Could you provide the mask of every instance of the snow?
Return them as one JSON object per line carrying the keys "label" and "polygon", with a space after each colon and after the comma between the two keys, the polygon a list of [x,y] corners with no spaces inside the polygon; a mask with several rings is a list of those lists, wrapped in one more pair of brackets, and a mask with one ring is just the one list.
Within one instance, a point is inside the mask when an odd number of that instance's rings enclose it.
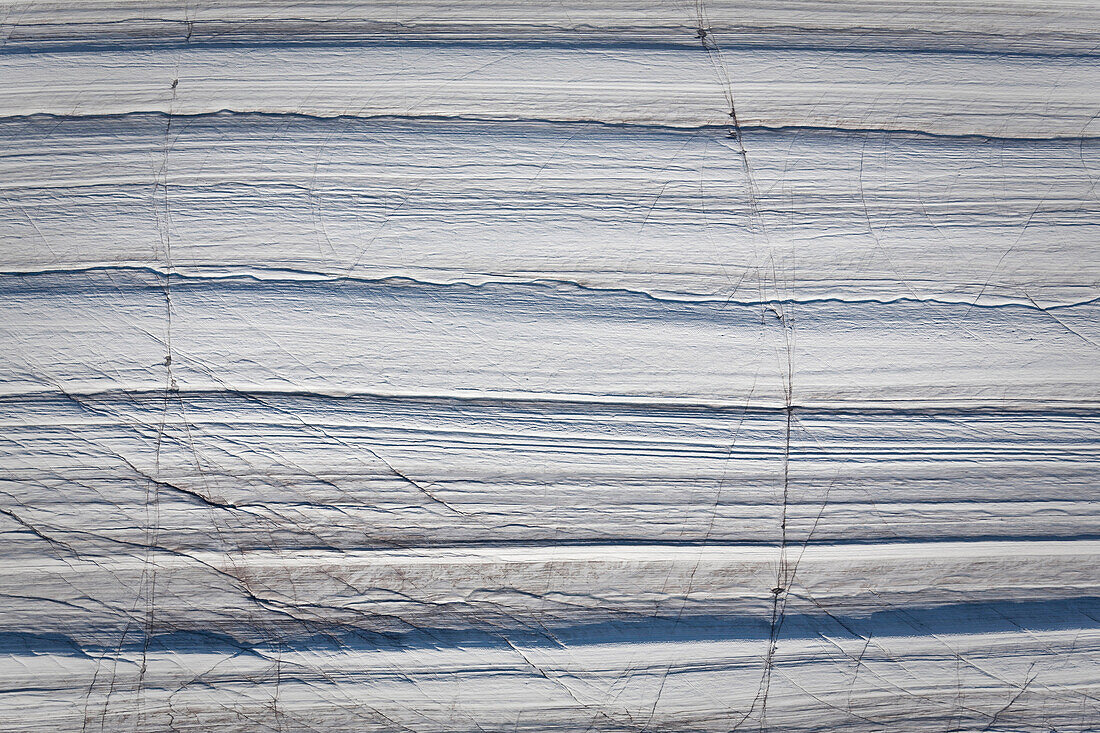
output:
{"label": "snow", "polygon": [[727,2],[197,2],[0,2],[0,719],[1,731],[576,731],[1093,731],[1100,720],[1100,531],[1095,503],[1100,451],[1100,202],[1099,198],[1100,9],[1089,2],[773,2],[750,8]]}

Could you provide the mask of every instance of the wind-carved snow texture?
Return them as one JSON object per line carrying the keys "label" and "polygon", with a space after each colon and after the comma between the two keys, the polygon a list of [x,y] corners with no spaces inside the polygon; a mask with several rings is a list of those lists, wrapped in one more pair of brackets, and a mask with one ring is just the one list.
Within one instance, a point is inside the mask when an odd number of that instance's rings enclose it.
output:
{"label": "wind-carved snow texture", "polygon": [[1100,7],[1093,2],[680,2],[167,3],[159,1],[0,3],[0,532],[0,731],[1083,731],[1100,729],[1100,534],[1096,506],[1100,428]]}

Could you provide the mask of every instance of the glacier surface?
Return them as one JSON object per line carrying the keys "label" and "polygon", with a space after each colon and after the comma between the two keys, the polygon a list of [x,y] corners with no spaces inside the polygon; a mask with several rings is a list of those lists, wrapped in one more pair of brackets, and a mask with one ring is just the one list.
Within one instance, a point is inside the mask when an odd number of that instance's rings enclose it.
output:
{"label": "glacier surface", "polygon": [[34,0],[0,5],[0,731],[1086,731],[1100,729],[1100,134],[1100,5],[1076,0],[773,1],[750,8],[729,1],[469,2]]}

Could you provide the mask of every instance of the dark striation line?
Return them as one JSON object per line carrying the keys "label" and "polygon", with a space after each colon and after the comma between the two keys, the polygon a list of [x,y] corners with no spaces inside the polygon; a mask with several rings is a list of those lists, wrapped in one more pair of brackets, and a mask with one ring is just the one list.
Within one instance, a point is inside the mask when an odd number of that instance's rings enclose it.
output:
{"label": "dark striation line", "polygon": [[[730,540],[700,539],[684,539],[668,540],[604,537],[583,539],[555,535],[542,539],[467,539],[449,539],[431,543],[397,544],[380,540],[373,544],[355,545],[343,544],[316,544],[296,543],[291,546],[248,543],[247,553],[325,552],[333,555],[355,553],[362,555],[391,553],[397,551],[414,554],[418,552],[489,550],[553,550],[560,547],[577,549],[588,547],[729,550],[777,549],[781,546],[773,540],[743,539]],[[996,543],[1019,545],[1024,550],[1030,545],[1100,541],[1100,533],[1067,535],[993,535],[955,536],[891,535],[878,538],[850,538],[836,537],[807,543],[808,547],[816,549],[831,548],[890,547],[895,548],[932,546],[948,544],[969,545]],[[222,508],[244,510],[264,506],[287,506],[277,502],[226,505]],[[112,557],[85,550],[80,557]]]}
{"label": "dark striation line", "polygon": [[[870,613],[788,613],[782,634],[783,639],[818,639],[823,632],[852,640],[873,634],[875,638],[945,634],[976,634],[1092,630],[1100,628],[1100,597],[1087,595],[1057,600],[992,600],[875,611]],[[194,629],[162,633],[150,638],[150,651],[264,655],[268,643],[275,643],[287,650],[348,652],[449,647],[507,648],[494,629],[427,627],[401,632],[382,632],[314,621],[313,626],[324,629],[313,635],[304,635],[296,628],[266,642],[251,642],[217,631]],[[516,628],[509,628],[510,640],[529,646],[559,648],[559,641],[570,647],[612,643],[757,641],[768,639],[769,629],[756,615],[720,615],[646,616],[624,613],[603,620],[539,627],[515,617]],[[19,656],[42,654],[84,657],[118,649],[117,645],[82,641],[70,625],[65,632],[0,631],[0,654]],[[109,635],[113,630],[93,627],[86,631],[87,636]],[[129,654],[139,650],[134,642],[119,649]]]}
{"label": "dark striation line", "polygon": [[[593,395],[590,400],[567,396],[556,399],[537,391],[537,396],[525,397],[510,393],[506,396],[443,394],[391,394],[363,391],[356,392],[290,389],[284,390],[256,389],[200,389],[180,387],[178,394],[192,400],[209,400],[223,404],[227,395],[251,401],[256,398],[346,402],[365,401],[382,403],[469,407],[474,406],[496,409],[508,407],[525,411],[543,409],[622,413],[633,411],[648,415],[660,412],[677,415],[688,414],[719,415],[729,413],[759,416],[783,416],[788,407],[783,403],[750,405],[717,400],[696,399],[680,401],[669,401],[654,397],[613,394]],[[967,404],[958,401],[944,405],[919,403],[900,407],[894,399],[890,405],[877,405],[873,403],[841,404],[792,403],[801,420],[816,416],[884,417],[1001,416],[1082,418],[1100,416],[1100,400],[1089,402],[1020,397],[1013,399],[1013,404],[971,402]],[[163,396],[163,389],[128,389],[120,388],[58,391],[54,389],[0,395],[0,404],[31,402],[45,403],[74,401],[78,398],[119,398],[128,401],[145,399],[158,400]]]}
{"label": "dark striation line", "polygon": [[[257,290],[291,287],[299,289],[355,284],[383,289],[404,288],[488,291],[494,289],[533,290],[542,295],[564,287],[582,292],[639,298],[659,303],[686,307],[716,305],[753,308],[769,304],[772,300],[738,300],[716,296],[685,294],[681,297],[671,297],[628,288],[590,286],[573,280],[550,278],[516,279],[498,278],[479,283],[463,281],[434,282],[401,275],[378,277],[355,276],[289,268],[248,268],[266,273],[285,273],[296,277],[264,277],[253,272],[207,274],[171,272],[171,277],[178,286],[187,283],[194,287],[223,285],[229,287],[247,283],[257,286]],[[1100,305],[1100,296],[1076,302],[1039,305],[1033,301],[990,303],[899,296],[892,298],[841,298],[837,297],[787,298],[790,303],[798,305],[862,305],[881,306],[914,304],[975,309],[1040,311],[1045,312]],[[2,278],[11,278],[18,281],[44,278],[104,274],[115,272],[151,275],[159,279],[170,275],[166,271],[148,265],[93,265],[85,267],[57,268],[27,271],[12,270],[0,271],[0,293],[6,290]],[[28,285],[34,291],[51,292],[51,288]],[[147,289],[162,289],[160,283],[146,284]],[[219,269],[230,269],[234,266],[215,266]]]}
{"label": "dark striation line", "polygon": [[[66,24],[65,31],[82,25],[91,31],[79,36],[72,33],[49,35],[59,24],[47,23],[12,24],[8,41],[0,50],[0,55],[196,49],[268,48],[272,49],[394,47],[410,48],[597,49],[678,51],[698,48],[689,26],[574,26],[501,23],[486,33],[485,27],[470,25],[408,25],[400,23],[289,18],[266,21],[218,19],[192,21],[163,18],[130,18]],[[723,45],[729,51],[942,55],[964,57],[1100,59],[1095,39],[1069,34],[1015,36],[957,31],[932,32],[916,29],[860,28],[835,29],[793,26],[714,26],[711,31],[737,39]],[[95,34],[96,28],[118,29],[122,32]],[[1050,51],[1049,45],[1062,42],[1071,47]],[[341,28],[340,32],[327,33],[327,25]],[[137,33],[126,34],[126,26],[134,27]]]}
{"label": "dark striation line", "polygon": [[[171,113],[172,118],[183,120],[224,117],[228,118],[251,117],[278,119],[289,118],[325,122],[343,121],[429,123],[442,122],[475,125],[509,124],[514,125],[587,126],[609,129],[648,130],[678,135],[712,131],[726,135],[730,129],[728,123],[696,125],[679,125],[656,123],[614,122],[592,119],[566,119],[453,115],[397,115],[393,114],[363,115],[342,114],[322,115],[299,112],[277,112],[257,110],[223,109],[192,113]],[[1028,144],[1043,143],[1075,143],[1100,141],[1100,136],[1092,135],[1018,136],[1001,136],[982,133],[941,133],[909,128],[860,128],[835,126],[739,124],[743,133],[765,133],[778,135],[816,133],[827,135],[849,136],[878,135],[946,140]],[[122,113],[63,114],[43,112],[0,116],[0,124],[45,121],[114,121],[144,117],[168,117],[169,113],[159,110],[135,110]]]}

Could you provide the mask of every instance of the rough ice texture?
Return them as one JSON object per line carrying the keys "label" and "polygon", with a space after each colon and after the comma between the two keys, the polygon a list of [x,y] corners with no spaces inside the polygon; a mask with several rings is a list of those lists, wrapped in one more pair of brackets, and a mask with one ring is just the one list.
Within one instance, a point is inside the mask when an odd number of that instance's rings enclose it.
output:
{"label": "rough ice texture", "polygon": [[1100,403],[1100,5],[1090,2],[646,2],[100,2],[0,2],[0,731],[1085,731],[1100,728]]}

